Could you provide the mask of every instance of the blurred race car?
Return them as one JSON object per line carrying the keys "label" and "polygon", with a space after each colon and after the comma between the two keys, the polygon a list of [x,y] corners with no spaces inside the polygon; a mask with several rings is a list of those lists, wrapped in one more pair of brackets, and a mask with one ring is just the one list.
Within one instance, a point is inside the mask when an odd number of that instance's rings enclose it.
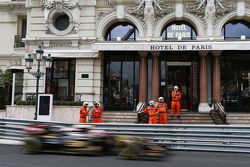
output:
{"label": "blurred race car", "polygon": [[119,155],[120,158],[125,159],[154,158],[164,158],[166,150],[158,145],[154,144],[149,140],[145,138],[132,136],[114,135],[106,131],[101,130],[97,130],[92,126],[83,124],[70,126],[59,126],[51,124],[33,124],[35,125],[30,125],[24,128],[24,130],[28,136],[25,140],[23,148],[23,153],[36,153],[43,152],[66,153],[82,154],[95,155],[101,155],[106,154]]}
{"label": "blurred race car", "polygon": [[23,152],[26,153],[50,152],[55,152],[85,154],[101,154],[106,153],[111,151],[113,141],[109,141],[113,139],[112,135],[104,131],[98,130],[94,130],[92,126],[86,125],[76,125],[69,127],[60,126],[48,124],[34,124],[36,125],[31,125],[24,128],[24,130],[28,136],[24,141]]}
{"label": "blurred race car", "polygon": [[121,159],[146,159],[155,160],[164,158],[167,152],[167,149],[158,145],[154,143],[149,139],[143,137],[131,136],[117,136],[117,143],[120,143],[119,146],[121,148],[119,154],[118,154]]}

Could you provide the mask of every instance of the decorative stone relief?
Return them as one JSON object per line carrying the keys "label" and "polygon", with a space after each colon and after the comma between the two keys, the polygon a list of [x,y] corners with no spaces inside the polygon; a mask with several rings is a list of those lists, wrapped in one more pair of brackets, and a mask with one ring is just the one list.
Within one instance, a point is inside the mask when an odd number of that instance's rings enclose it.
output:
{"label": "decorative stone relief", "polygon": [[30,0],[30,6],[41,6],[43,2],[43,0]]}
{"label": "decorative stone relief", "polygon": [[163,17],[165,15],[171,12],[172,8],[167,6],[164,1],[165,0],[142,0],[141,3],[138,4],[134,7],[129,7],[127,8],[127,12],[131,14],[136,16],[138,18],[144,23],[144,27],[146,30],[147,34],[147,38],[151,38],[153,35],[153,29],[156,21]]}
{"label": "decorative stone relief", "polygon": [[83,4],[80,4],[82,3],[78,0],[45,0],[43,6],[46,8],[51,10],[53,8],[58,8],[63,9],[61,8],[65,7],[69,9],[72,9],[76,7],[77,7],[81,8]]}
{"label": "decorative stone relief", "polygon": [[236,4],[231,2],[232,3],[225,2],[225,0],[195,0],[195,4],[187,4],[186,7],[186,11],[187,11],[196,15],[202,19],[204,23],[205,27],[203,27],[207,29],[207,35],[208,37],[212,37],[213,35],[214,25],[216,21],[217,20],[221,17],[232,11],[236,9]]}
{"label": "decorative stone relief", "polygon": [[100,20],[106,16],[107,15],[114,12],[115,11],[117,11],[113,8],[112,10],[102,10],[97,12],[97,19]]}
{"label": "decorative stone relief", "polygon": [[[42,6],[44,10],[44,15],[46,22],[45,26],[47,30],[47,33],[52,33],[56,35],[67,35],[67,34],[75,32],[76,34],[79,30],[80,26],[80,18],[81,10],[83,6],[83,4],[81,0],[44,0],[44,2]],[[56,17],[62,15],[68,19],[68,22],[69,26],[62,30],[58,30],[58,29],[59,28],[55,27],[54,22],[56,21]]]}

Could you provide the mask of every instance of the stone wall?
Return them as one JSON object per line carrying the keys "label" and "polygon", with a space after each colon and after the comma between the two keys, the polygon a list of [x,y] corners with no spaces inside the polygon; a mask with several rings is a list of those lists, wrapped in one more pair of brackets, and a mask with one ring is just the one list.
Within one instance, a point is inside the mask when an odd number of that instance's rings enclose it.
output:
{"label": "stone wall", "polygon": [[0,110],[0,118],[5,118],[6,116],[6,110]]}
{"label": "stone wall", "polygon": [[[52,120],[51,121],[61,122],[68,123],[78,123],[79,121],[79,114],[80,106],[53,106]],[[2,113],[0,111],[0,118],[5,118],[4,117],[8,118],[23,119],[33,120],[34,116],[35,108],[35,106],[25,106],[19,105],[21,106],[7,106],[7,111],[6,116],[4,116],[2,117]]]}

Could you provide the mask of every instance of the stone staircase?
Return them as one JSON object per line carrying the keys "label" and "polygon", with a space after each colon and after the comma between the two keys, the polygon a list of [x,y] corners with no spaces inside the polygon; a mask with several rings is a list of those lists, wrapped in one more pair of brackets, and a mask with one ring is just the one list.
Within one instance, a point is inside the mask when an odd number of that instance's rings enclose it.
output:
{"label": "stone staircase", "polygon": [[250,125],[250,113],[227,113],[227,119],[229,124],[246,124]]}
{"label": "stone staircase", "polygon": [[[174,118],[171,118],[169,113],[168,116],[168,120],[169,124],[213,124],[213,122],[210,117],[208,113],[187,112],[182,112],[181,114],[181,118],[180,119],[175,116]],[[130,111],[104,111],[102,116],[103,122],[108,122],[127,123],[137,123],[137,113]],[[249,124],[250,126],[250,113],[227,113],[227,119],[229,124]]]}

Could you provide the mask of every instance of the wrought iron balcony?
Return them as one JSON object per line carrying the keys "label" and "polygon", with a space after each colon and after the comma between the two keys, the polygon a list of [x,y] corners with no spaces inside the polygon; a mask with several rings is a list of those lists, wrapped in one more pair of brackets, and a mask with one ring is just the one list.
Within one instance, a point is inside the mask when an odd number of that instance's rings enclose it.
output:
{"label": "wrought iron balcony", "polygon": [[22,42],[22,35],[15,35],[14,38],[14,48],[26,47],[25,46],[24,42]]}

